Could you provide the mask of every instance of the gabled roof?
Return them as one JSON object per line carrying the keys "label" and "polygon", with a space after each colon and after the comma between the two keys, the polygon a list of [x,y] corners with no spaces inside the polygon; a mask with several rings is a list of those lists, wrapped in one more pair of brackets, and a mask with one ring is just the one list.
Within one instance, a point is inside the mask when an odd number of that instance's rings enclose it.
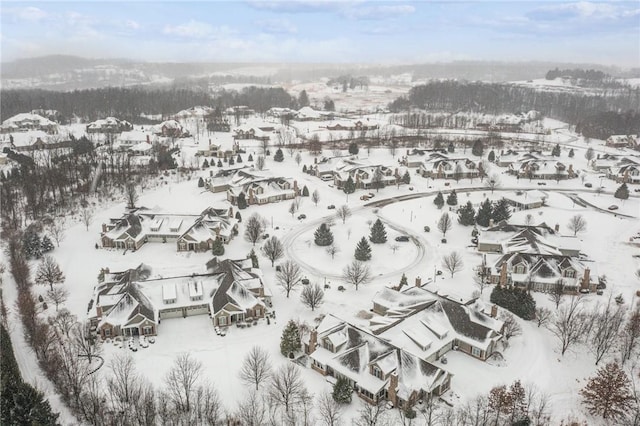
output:
{"label": "gabled roof", "polygon": [[213,314],[217,313],[230,303],[242,309],[250,308],[258,304],[263,304],[263,302],[259,301],[252,293],[241,284],[245,280],[252,280],[256,278],[256,274],[243,270],[239,263],[229,259],[226,259],[213,265],[212,266],[212,274],[216,276],[219,284],[213,296],[212,303]]}

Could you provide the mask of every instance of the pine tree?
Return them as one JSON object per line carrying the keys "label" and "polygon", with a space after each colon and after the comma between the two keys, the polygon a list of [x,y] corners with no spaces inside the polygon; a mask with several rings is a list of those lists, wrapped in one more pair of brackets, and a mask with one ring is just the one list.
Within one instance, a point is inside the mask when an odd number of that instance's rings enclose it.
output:
{"label": "pine tree", "polygon": [[484,146],[481,140],[479,139],[475,141],[472,148],[472,154],[476,156],[482,156],[483,154]]}
{"label": "pine tree", "polygon": [[252,264],[252,268],[259,268],[259,263],[258,258],[253,248],[249,253],[248,258],[251,259]]}
{"label": "pine tree", "polygon": [[247,206],[247,202],[245,196],[243,192],[242,192],[238,195],[237,199],[237,203],[238,209],[245,209]]}
{"label": "pine tree", "polygon": [[301,348],[301,342],[300,337],[299,330],[297,326],[293,320],[289,320],[283,331],[281,339],[280,347],[281,353],[285,356],[290,357],[290,355],[300,350]]}
{"label": "pine tree", "polygon": [[353,389],[350,384],[349,380],[342,376],[340,376],[334,385],[332,395],[333,399],[337,402],[341,404],[347,404],[351,402],[352,398]]}
{"label": "pine tree", "polygon": [[302,171],[303,173],[307,173],[308,170],[306,165],[303,165]]}
{"label": "pine tree", "polygon": [[42,253],[47,253],[53,250],[54,246],[50,238],[46,235],[45,234],[42,238],[41,245],[41,249]]}
{"label": "pine tree", "polygon": [[458,204],[457,195],[456,191],[455,190],[451,190],[453,191],[448,195],[446,202],[447,202],[447,205],[454,206]]}
{"label": "pine tree", "polygon": [[354,141],[349,144],[348,149],[349,154],[353,155],[357,155],[359,151],[359,148],[356,142]]}
{"label": "pine tree", "polygon": [[234,165],[235,162],[234,161],[233,157],[229,157],[229,161],[228,159],[229,165]]}
{"label": "pine tree", "polygon": [[42,245],[41,240],[37,232],[30,227],[25,233],[23,239],[23,249],[28,258],[34,258],[38,259],[42,257],[42,251],[41,249]]}
{"label": "pine tree", "polygon": [[493,209],[491,201],[489,199],[485,199],[481,204],[477,212],[476,218],[476,222],[478,225],[486,227],[489,226],[490,220],[492,216],[492,211]]}
{"label": "pine tree", "polygon": [[434,199],[434,203],[440,210],[444,205],[444,198],[442,193],[440,192],[439,191],[437,195]]}
{"label": "pine tree", "polygon": [[510,208],[505,198],[502,198],[494,204],[491,216],[495,224],[496,224],[504,220],[507,221],[511,217]]}
{"label": "pine tree", "polygon": [[350,194],[355,192],[355,184],[351,176],[350,175],[344,185],[344,187],[343,189],[345,193]]}
{"label": "pine tree", "polygon": [[619,367],[617,363],[613,362],[596,371],[596,376],[589,379],[588,383],[580,392],[583,399],[583,404],[587,406],[588,411],[593,415],[598,415],[605,419],[613,421],[622,417],[631,409],[634,398],[631,390],[630,381],[626,373]]}
{"label": "pine tree", "polygon": [[252,154],[249,154],[247,161],[249,162],[253,162],[254,160],[252,156]]}
{"label": "pine tree", "polygon": [[284,159],[284,157],[283,152],[281,148],[278,148],[274,156],[274,161],[278,162],[282,162]]}
{"label": "pine tree", "polygon": [[315,231],[314,236],[314,241],[316,245],[321,246],[329,246],[333,244],[334,238],[332,233],[330,229],[326,223],[322,223],[319,228]]}
{"label": "pine tree", "polygon": [[572,148],[571,148],[568,154],[569,159],[570,158],[573,158],[575,155],[574,149]]}
{"label": "pine tree", "polygon": [[239,221],[237,222],[242,222],[242,218],[240,213],[238,210],[235,215],[235,219]]}
{"label": "pine tree", "polygon": [[403,272],[401,279],[399,283],[399,289],[400,289],[408,285],[408,281],[406,276]]}
{"label": "pine tree", "polygon": [[201,176],[198,181],[198,187],[200,188],[204,187],[204,180]]}
{"label": "pine tree", "polygon": [[215,256],[220,256],[224,255],[225,251],[224,245],[221,239],[220,238],[216,238],[216,239],[213,243],[212,250],[212,254]]}
{"label": "pine tree", "polygon": [[402,178],[402,182],[405,184],[410,184],[411,180],[411,178],[409,172],[410,171],[406,171]]}
{"label": "pine tree", "polygon": [[449,142],[449,144],[447,148],[447,151],[450,153],[454,153],[455,151],[455,147],[453,143],[454,142]]}
{"label": "pine tree", "polygon": [[354,256],[356,260],[363,261],[367,261],[371,259],[371,248],[369,244],[363,236],[358,243],[356,247]]}
{"label": "pine tree", "polygon": [[241,163],[243,162],[242,158],[240,154],[238,154],[236,160],[237,163]]}
{"label": "pine tree", "polygon": [[629,190],[626,183],[624,183],[614,192],[614,197],[618,199],[625,200],[629,198]]}
{"label": "pine tree", "polygon": [[552,156],[559,157],[560,157],[561,151],[560,145],[558,144],[555,145],[552,151]]}
{"label": "pine tree", "polygon": [[303,188],[302,192],[302,196],[304,197],[308,197],[309,195],[309,191],[306,185]]}
{"label": "pine tree", "polygon": [[475,210],[472,204],[469,200],[465,205],[458,210],[458,221],[461,225],[466,226],[475,225]]}
{"label": "pine tree", "polygon": [[379,244],[386,243],[387,237],[386,230],[384,225],[379,218],[374,222],[371,228],[370,236],[369,238],[371,242],[375,244]]}
{"label": "pine tree", "polygon": [[494,150],[491,150],[488,155],[488,161],[493,162],[495,161],[495,154]]}
{"label": "pine tree", "polygon": [[219,159],[218,158],[217,167],[223,167],[222,161]]}
{"label": "pine tree", "polygon": [[208,168],[210,167],[209,163],[207,159],[206,158],[203,162],[202,167],[203,169]]}

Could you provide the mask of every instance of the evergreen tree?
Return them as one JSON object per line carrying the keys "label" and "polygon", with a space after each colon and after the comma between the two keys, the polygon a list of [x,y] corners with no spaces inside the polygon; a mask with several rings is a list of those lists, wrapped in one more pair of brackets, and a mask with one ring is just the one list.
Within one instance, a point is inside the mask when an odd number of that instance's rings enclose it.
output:
{"label": "evergreen tree", "polygon": [[238,195],[237,199],[237,203],[238,209],[245,209],[247,206],[247,202],[245,196],[243,192],[242,192]]}
{"label": "evergreen tree", "polygon": [[274,161],[278,162],[282,162],[284,159],[284,157],[283,152],[281,148],[278,148],[274,156]]}
{"label": "evergreen tree", "polygon": [[403,274],[399,283],[399,289],[400,289],[408,285],[408,281],[406,276],[403,272]]}
{"label": "evergreen tree", "polygon": [[358,243],[356,247],[354,256],[356,260],[363,261],[367,261],[371,259],[371,248],[369,244],[363,236]]}
{"label": "evergreen tree", "polygon": [[410,171],[406,171],[402,178],[402,182],[405,184],[410,184],[411,180],[411,178],[409,172]]}
{"label": "evergreen tree", "polygon": [[204,187],[205,183],[204,185],[204,180],[201,176],[198,181],[198,187],[200,188]]}
{"label": "evergreen tree", "polygon": [[330,229],[326,223],[322,223],[319,228],[315,231],[314,236],[314,241],[316,245],[321,246],[329,246],[333,244],[334,238],[332,233]]}
{"label": "evergreen tree", "polygon": [[455,190],[451,190],[453,191],[448,195],[446,202],[447,202],[447,205],[454,206],[458,204],[457,195],[456,191]]}
{"label": "evergreen tree", "polygon": [[249,154],[247,161],[249,162],[253,162],[254,160],[252,156],[252,154]]}
{"label": "evergreen tree", "polygon": [[302,171],[303,173],[307,173],[308,170],[306,165],[303,165]]}
{"label": "evergreen tree", "polygon": [[302,196],[304,197],[308,197],[309,195],[309,191],[306,185],[303,188],[302,192]]}
{"label": "evergreen tree", "polygon": [[236,160],[237,163],[241,163],[243,162],[242,158],[240,154],[238,154]]}
{"label": "evergreen tree", "polygon": [[356,188],[355,185],[355,184],[351,176],[350,175],[344,185],[343,191],[348,194],[354,193]]}
{"label": "evergreen tree", "polygon": [[240,213],[238,210],[235,215],[235,219],[239,221],[237,222],[242,222],[242,218]]}
{"label": "evergreen tree", "polygon": [[250,252],[247,258],[251,259],[252,264],[252,268],[259,268],[259,263],[258,258],[253,248]]}
{"label": "evergreen tree", "polygon": [[387,242],[387,237],[386,230],[384,225],[378,217],[372,226],[369,239],[372,243],[377,244],[381,244]]}
{"label": "evergreen tree", "polygon": [[483,154],[484,146],[481,140],[479,139],[475,141],[472,148],[472,154],[476,156],[482,156]]}
{"label": "evergreen tree", "polygon": [[41,249],[42,253],[47,253],[53,250],[54,246],[50,238],[46,235],[45,234],[42,238],[41,245]]}
{"label": "evergreen tree", "polygon": [[224,245],[221,239],[220,238],[216,238],[216,239],[213,243],[212,250],[212,254],[215,256],[220,256],[224,255],[225,251]]}
{"label": "evergreen tree", "polygon": [[495,161],[495,154],[494,150],[491,150],[488,155],[488,161],[493,162]]}
{"label": "evergreen tree", "polygon": [[495,224],[496,224],[503,220],[507,221],[511,217],[510,208],[505,198],[502,198],[496,202],[493,206],[493,208],[491,216]]}
{"label": "evergreen tree", "polygon": [[434,204],[440,209],[444,206],[444,198],[442,193],[440,192],[438,192],[438,193],[434,200]]}
{"label": "evergreen tree", "polygon": [[568,154],[569,158],[573,158],[575,155],[574,149],[572,148],[571,148]]}
{"label": "evergreen tree", "polygon": [[448,152],[450,153],[454,153],[455,151],[455,147],[453,143],[454,142],[449,142],[447,149]]}
{"label": "evergreen tree", "polygon": [[553,149],[552,152],[552,156],[559,157],[561,153],[561,149],[559,144],[556,144]]}
{"label": "evergreen tree", "polygon": [[476,213],[471,202],[469,200],[465,205],[458,210],[458,220],[461,225],[466,226],[475,225],[475,215]]}
{"label": "evergreen tree", "polygon": [[634,400],[630,381],[626,373],[616,362],[612,362],[601,368],[597,372],[595,377],[590,378],[586,386],[580,392],[583,399],[583,404],[587,406],[589,412],[593,415],[598,415],[607,420],[614,421],[623,417],[630,411]]}
{"label": "evergreen tree", "polygon": [[33,258],[38,259],[42,257],[42,245],[41,240],[37,232],[36,232],[32,227],[28,228],[23,237],[23,249],[25,253],[28,258]]}
{"label": "evergreen tree", "polygon": [[301,342],[300,337],[299,330],[297,326],[293,320],[289,320],[283,331],[281,339],[280,348],[282,354],[287,357],[301,349]]}
{"label": "evergreen tree", "polygon": [[234,161],[233,157],[229,157],[229,161],[228,159],[229,165],[234,165],[235,162]]}
{"label": "evergreen tree", "polygon": [[217,167],[223,167],[222,161],[219,159],[218,158]]}
{"label": "evergreen tree", "polygon": [[477,212],[476,219],[476,223],[481,226],[485,227],[489,226],[490,220],[492,216],[492,211],[493,209],[491,201],[489,199],[485,199],[481,204]]}
{"label": "evergreen tree", "polygon": [[210,166],[208,161],[206,158],[203,162],[202,167],[204,169],[209,167]]}
{"label": "evergreen tree", "polygon": [[494,288],[490,296],[490,302],[498,305],[510,311],[514,314],[526,320],[531,320],[535,318],[536,303],[531,295],[526,290],[515,287],[505,287],[497,285]]}
{"label": "evergreen tree", "polygon": [[353,390],[350,384],[349,380],[342,376],[340,376],[334,385],[332,395],[333,399],[338,403],[343,404],[347,404],[351,402]]}
{"label": "evergreen tree", "polygon": [[298,99],[298,103],[301,108],[304,107],[309,106],[310,103],[308,95],[306,91],[307,90],[302,90],[299,94]]}
{"label": "evergreen tree", "polygon": [[625,200],[629,198],[629,190],[626,183],[624,183],[614,192],[614,197],[618,199]]}
{"label": "evergreen tree", "polygon": [[349,154],[356,155],[358,154],[359,150],[359,148],[356,142],[354,141],[349,144],[348,149]]}

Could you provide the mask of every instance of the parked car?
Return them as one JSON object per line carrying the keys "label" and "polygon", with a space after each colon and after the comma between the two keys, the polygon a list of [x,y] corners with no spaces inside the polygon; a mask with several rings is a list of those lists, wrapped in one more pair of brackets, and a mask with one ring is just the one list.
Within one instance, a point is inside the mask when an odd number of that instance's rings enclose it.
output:
{"label": "parked car", "polygon": [[603,295],[603,290],[597,290],[597,295]]}
{"label": "parked car", "polygon": [[447,243],[447,239],[446,238],[442,238],[444,239],[441,239],[441,243]]}
{"label": "parked car", "polygon": [[608,210],[617,210],[619,207],[616,205],[612,205],[608,207]]}
{"label": "parked car", "polygon": [[546,184],[546,182],[538,182],[537,184],[541,186],[547,185]]}
{"label": "parked car", "polygon": [[640,188],[636,188],[635,190],[634,188],[634,192],[640,192]]}
{"label": "parked car", "polygon": [[441,276],[443,272],[441,270],[437,270],[436,275],[440,276],[440,274]]}
{"label": "parked car", "polygon": [[473,238],[472,240],[471,238],[471,243],[475,245],[479,244],[478,243],[478,238]]}
{"label": "parked car", "polygon": [[451,184],[449,182],[445,182],[444,185],[444,186],[448,186]]}
{"label": "parked car", "polygon": [[332,204],[327,207],[329,209],[334,209],[336,208],[335,205]]}
{"label": "parked car", "polygon": [[370,199],[370,198],[372,198],[367,195],[362,195],[360,198],[360,200],[362,200],[366,201]]}
{"label": "parked car", "polygon": [[412,187],[411,185],[408,189],[411,191],[415,190],[414,189],[413,185]]}
{"label": "parked car", "polygon": [[262,239],[265,240],[269,238],[269,234],[263,234]]}
{"label": "parked car", "polygon": [[308,285],[310,282],[311,281],[307,278],[303,278],[301,281],[302,284],[304,285]]}
{"label": "parked car", "polygon": [[338,290],[340,291],[344,291],[346,290],[344,286],[338,286]]}
{"label": "parked car", "polygon": [[369,192],[371,193],[366,194],[370,197],[368,198],[373,198],[375,195],[376,194]]}
{"label": "parked car", "polygon": [[424,232],[430,232],[430,227],[428,226],[424,226]]}
{"label": "parked car", "polygon": [[590,188],[593,186],[592,183],[590,183],[588,182],[584,184],[585,187]]}
{"label": "parked car", "polygon": [[300,214],[298,217],[299,220],[306,219],[306,215],[304,214]]}
{"label": "parked car", "polygon": [[402,242],[407,242],[409,241],[409,237],[404,235],[400,235],[402,236],[397,236],[395,239],[395,241]]}

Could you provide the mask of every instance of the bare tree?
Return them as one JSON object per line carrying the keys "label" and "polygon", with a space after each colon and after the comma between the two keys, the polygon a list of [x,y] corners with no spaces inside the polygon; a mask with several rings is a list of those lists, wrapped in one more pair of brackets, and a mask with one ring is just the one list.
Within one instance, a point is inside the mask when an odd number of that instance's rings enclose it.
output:
{"label": "bare tree", "polygon": [[258,155],[260,156],[257,156],[255,163],[256,168],[260,171],[261,171],[264,169],[265,163],[265,157],[262,155]]}
{"label": "bare tree", "polygon": [[264,401],[255,390],[251,390],[246,398],[239,402],[235,414],[236,419],[240,421],[242,425],[251,426],[260,426],[267,424],[266,419],[266,407]]}
{"label": "bare tree", "polygon": [[88,363],[91,364],[93,359],[101,354],[102,348],[98,341],[96,334],[90,331],[90,322],[78,322],[71,330],[70,338],[72,346],[73,346],[78,356],[87,358]]}
{"label": "bare tree", "polygon": [[312,192],[311,197],[311,198],[317,208],[318,203],[320,200],[320,195],[317,189],[316,189]]}
{"label": "bare tree", "polygon": [[346,205],[341,205],[343,206],[338,207],[336,211],[336,217],[342,220],[343,224],[344,224],[346,220],[350,215],[351,217],[351,212],[350,208]]}
{"label": "bare tree", "polygon": [[532,226],[534,222],[534,218],[532,214],[527,214],[525,218],[525,225],[530,226]]}
{"label": "bare tree", "polygon": [[446,237],[446,233],[452,228],[453,223],[448,213],[446,212],[444,213],[443,213],[439,220],[437,225],[439,230],[443,233],[443,237]]}
{"label": "bare tree", "polygon": [[194,359],[189,354],[185,353],[180,355],[175,359],[174,364],[165,377],[165,387],[168,399],[177,412],[186,413],[191,411],[194,400],[197,383],[202,373],[202,363]]}
{"label": "bare tree", "polygon": [[55,220],[51,222],[47,229],[48,232],[56,242],[57,247],[59,247],[61,242],[64,240],[66,233],[66,228],[65,223],[62,219],[60,220]]}
{"label": "bare tree", "polygon": [[131,356],[127,354],[124,355],[116,354],[109,364],[111,372],[106,380],[107,384],[107,390],[113,410],[111,410],[119,416],[119,423],[124,424],[129,424],[133,423],[133,416],[137,402],[142,397],[143,391],[143,385],[141,380],[135,369],[135,365]]}
{"label": "bare tree", "polygon": [[319,417],[320,423],[326,426],[338,426],[341,421],[342,408],[340,404],[336,402],[332,396],[330,392],[325,392],[318,397],[317,406]]}
{"label": "bare tree", "polygon": [[275,236],[273,236],[267,240],[262,247],[262,251],[266,257],[270,260],[273,267],[276,260],[280,259],[284,254],[284,248],[282,242]]}
{"label": "bare tree", "polygon": [[552,313],[551,310],[543,307],[538,307],[535,312],[536,316],[535,320],[536,322],[538,327],[545,326],[549,322],[552,317]]}
{"label": "bare tree", "polygon": [[548,326],[549,330],[558,338],[561,348],[561,354],[564,355],[568,348],[583,339],[585,332],[585,323],[582,306],[582,299],[577,296],[571,296],[568,303],[563,304],[558,310],[555,316]]}
{"label": "bare tree", "polygon": [[630,360],[635,352],[640,342],[640,309],[635,309],[629,316],[626,323],[621,332],[620,346],[621,358],[623,364],[628,360]]}
{"label": "bare tree", "polygon": [[454,274],[462,269],[464,264],[461,256],[458,252],[454,251],[448,255],[444,256],[442,263],[443,267],[451,273],[451,277],[453,278]]}
{"label": "bare tree", "polygon": [[294,159],[298,166],[299,166],[302,160],[301,154],[299,153],[300,152],[296,153],[296,155]]}
{"label": "bare tree", "polygon": [[301,300],[303,303],[314,311],[316,307],[320,306],[324,301],[324,292],[320,286],[316,284],[305,286],[301,294]]}
{"label": "bare tree", "polygon": [[380,167],[376,167],[373,174],[371,181],[372,185],[376,188],[376,192],[378,192],[380,188],[384,185],[383,179],[383,175],[381,170]]}
{"label": "bare tree", "polygon": [[592,329],[591,334],[590,345],[596,356],[596,366],[600,362],[605,355],[614,347],[624,322],[625,312],[625,308],[621,305],[616,304],[614,307],[611,302],[612,302],[610,297],[605,307],[601,309],[598,305],[592,313],[591,318]]}
{"label": "bare tree", "polygon": [[60,285],[52,289],[47,290],[47,298],[50,302],[54,303],[57,311],[58,311],[59,305],[63,303],[67,300],[69,293],[67,289],[64,286]]}
{"label": "bare tree", "polygon": [[587,227],[587,223],[583,216],[581,215],[574,215],[574,216],[570,218],[568,225],[569,230],[573,232],[575,237],[578,233],[585,231]]}
{"label": "bare tree", "polygon": [[223,407],[218,392],[212,384],[205,384],[196,386],[192,406],[192,412],[184,415],[182,424],[199,424],[215,425],[219,423],[223,416]]}
{"label": "bare tree", "polygon": [[501,310],[500,318],[504,323],[503,335],[507,341],[512,337],[518,336],[522,334],[522,329],[520,325],[517,321],[514,315],[508,312]]}
{"label": "bare tree", "polygon": [[490,284],[484,276],[478,275],[474,275],[474,283],[480,292],[480,294],[483,294],[483,290],[488,287],[490,286]]}
{"label": "bare tree", "polygon": [[283,263],[279,265],[280,270],[276,272],[276,277],[279,285],[282,287],[286,294],[286,297],[289,298],[290,292],[292,290],[299,286],[301,281],[302,276],[302,272],[298,264],[290,260],[288,260]]}
{"label": "bare tree", "polygon": [[329,255],[331,255],[332,260],[333,260],[335,256],[340,250],[335,244],[331,244],[326,250]]}
{"label": "bare tree", "polygon": [[260,238],[264,232],[265,228],[265,221],[261,216],[255,213],[249,217],[245,223],[245,230],[244,234],[245,238],[249,243],[250,241],[254,247],[255,244]]}
{"label": "bare tree", "polygon": [[134,209],[139,198],[139,197],[135,183],[131,182],[130,182],[126,184],[125,189],[125,196],[127,203],[127,207],[131,209]]}
{"label": "bare tree", "polygon": [[501,185],[501,181],[499,175],[495,173],[494,173],[489,176],[487,181],[486,184],[486,188],[491,190],[492,195],[493,194],[494,190],[500,187]]}
{"label": "bare tree", "polygon": [[93,216],[94,216],[93,210],[87,207],[83,207],[80,212],[80,217],[81,221],[85,226],[87,231],[89,230],[89,226],[90,226],[93,220]]}
{"label": "bare tree", "polygon": [[585,157],[589,164],[591,161],[595,157],[595,153],[593,148],[589,147],[585,153]]}
{"label": "bare tree", "polygon": [[75,325],[77,321],[77,316],[73,315],[66,309],[62,309],[56,313],[55,317],[49,319],[49,323],[55,327],[68,338],[70,337],[70,331]]}
{"label": "bare tree", "polygon": [[52,256],[46,255],[48,256],[44,256],[38,267],[35,278],[35,283],[42,285],[49,285],[52,292],[55,284],[61,284],[65,282],[65,277],[58,264]]}
{"label": "bare tree", "polygon": [[549,294],[549,300],[553,302],[557,310],[565,295],[565,289],[564,280],[559,279],[554,286]]}
{"label": "bare tree", "polygon": [[272,366],[268,352],[264,349],[258,346],[254,346],[245,357],[239,374],[241,380],[248,385],[255,386],[255,390],[257,391],[260,385],[271,376]]}
{"label": "bare tree", "polygon": [[292,201],[289,207],[288,211],[291,215],[293,217],[297,209],[295,201]]}
{"label": "bare tree", "polygon": [[344,281],[355,286],[357,292],[359,285],[368,283],[372,279],[369,267],[364,263],[357,260],[353,260],[351,264],[347,265],[343,270],[342,277]]}
{"label": "bare tree", "polygon": [[375,404],[370,404],[366,403],[362,404],[362,408],[358,411],[359,417],[353,421],[355,426],[379,426],[388,425],[387,420],[386,405],[385,401],[380,401]]}
{"label": "bare tree", "polygon": [[270,386],[268,393],[270,397],[277,405],[282,406],[287,414],[298,401],[300,397],[306,390],[298,367],[294,364],[289,363],[280,367],[271,378]]}

